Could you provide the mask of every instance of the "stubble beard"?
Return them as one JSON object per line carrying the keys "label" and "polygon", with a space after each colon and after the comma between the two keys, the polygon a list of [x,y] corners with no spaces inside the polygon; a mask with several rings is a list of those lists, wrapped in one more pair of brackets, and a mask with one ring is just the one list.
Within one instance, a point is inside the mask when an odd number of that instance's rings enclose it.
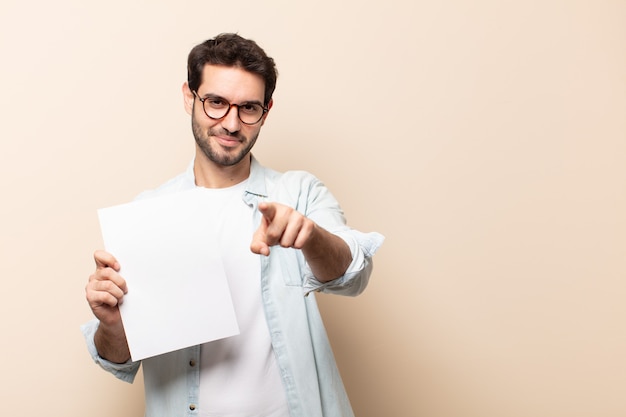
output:
{"label": "stubble beard", "polygon": [[[192,131],[197,145],[208,159],[216,164],[223,166],[232,166],[237,164],[243,160],[249,153],[256,142],[259,132],[257,131],[253,137],[249,139],[239,133],[233,134],[229,134],[224,129],[218,128],[210,128],[205,131],[197,122],[195,117],[192,117]],[[236,153],[220,152],[220,146],[211,142],[210,137],[227,134],[245,144],[246,146]]]}

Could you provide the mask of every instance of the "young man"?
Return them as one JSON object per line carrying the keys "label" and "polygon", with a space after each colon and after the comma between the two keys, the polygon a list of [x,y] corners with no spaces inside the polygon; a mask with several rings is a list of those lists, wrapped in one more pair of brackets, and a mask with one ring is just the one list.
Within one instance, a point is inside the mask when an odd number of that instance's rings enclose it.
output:
{"label": "young man", "polygon": [[[377,233],[363,234],[348,227],[338,203],[324,185],[312,175],[304,172],[279,173],[261,166],[250,152],[271,109],[277,73],[273,60],[254,42],[233,34],[222,34],[193,48],[188,58],[188,82],[183,85],[184,107],[191,117],[197,155],[187,171],[155,190],[144,193],[139,198],[148,198],[204,186],[223,209],[221,223],[228,234],[221,243],[224,264],[240,329],[240,335],[142,360],[147,417],[203,416],[260,417],[336,417],[353,415],[312,292],[319,291],[355,296],[364,290],[372,270],[371,258],[384,239]],[[86,287],[86,298],[96,318],[82,327],[89,350],[95,361],[118,378],[132,383],[140,364],[131,360],[118,306],[127,291],[132,291],[119,273],[120,267],[113,254],[98,250],[94,255],[96,268]]]}

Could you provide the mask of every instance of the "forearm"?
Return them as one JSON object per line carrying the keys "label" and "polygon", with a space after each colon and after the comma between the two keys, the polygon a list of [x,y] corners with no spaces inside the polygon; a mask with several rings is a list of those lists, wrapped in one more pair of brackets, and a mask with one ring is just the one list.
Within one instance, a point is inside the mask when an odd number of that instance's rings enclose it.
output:
{"label": "forearm", "polygon": [[130,353],[122,324],[121,322],[117,325],[106,326],[101,322],[94,336],[94,343],[100,357],[114,363],[126,363],[130,358]]}
{"label": "forearm", "polygon": [[344,240],[320,227],[315,225],[310,238],[302,249],[303,254],[316,279],[321,282],[327,282],[341,277],[346,271],[352,260],[352,256],[349,247]]}

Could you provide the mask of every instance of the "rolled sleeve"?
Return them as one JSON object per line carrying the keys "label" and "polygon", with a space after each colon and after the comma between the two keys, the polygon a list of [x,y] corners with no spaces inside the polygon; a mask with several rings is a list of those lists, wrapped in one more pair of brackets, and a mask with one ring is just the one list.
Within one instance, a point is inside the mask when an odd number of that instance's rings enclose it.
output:
{"label": "rolled sleeve", "polygon": [[350,229],[334,233],[344,240],[349,247],[352,255],[352,261],[343,276],[331,281],[325,282],[321,282],[316,279],[308,265],[305,266],[303,288],[305,296],[314,291],[344,295],[349,296],[356,296],[363,292],[367,285],[373,268],[372,257],[384,241],[384,236],[376,232],[364,233]]}
{"label": "rolled sleeve", "polygon": [[95,319],[81,326],[81,331],[85,339],[89,353],[94,361],[105,370],[121,380],[129,383],[133,382],[139,368],[141,362],[133,362],[130,360],[122,364],[113,363],[101,357],[98,353],[95,345],[94,338],[95,333],[99,325],[99,321]]}

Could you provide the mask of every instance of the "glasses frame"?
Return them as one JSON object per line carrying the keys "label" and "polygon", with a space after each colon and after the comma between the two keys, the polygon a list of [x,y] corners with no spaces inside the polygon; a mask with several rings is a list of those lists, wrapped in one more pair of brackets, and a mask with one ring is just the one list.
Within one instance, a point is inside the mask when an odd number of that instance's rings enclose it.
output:
{"label": "glasses frame", "polygon": [[[209,96],[204,98],[200,97],[197,91],[192,91],[193,93],[198,99],[202,104],[203,111],[207,117],[213,120],[220,120],[226,117],[231,111],[232,107],[236,107],[237,111],[237,116],[241,123],[249,126],[258,124],[262,120],[264,116],[269,110],[266,106],[262,106],[262,112],[259,118],[256,122],[250,123],[243,121],[239,112],[240,106],[248,104],[252,104],[250,103],[236,104],[231,103],[227,100],[221,97],[213,97]],[[213,117],[209,115],[205,107],[205,101],[211,98],[218,98],[224,101],[228,106],[228,108],[223,116],[219,117]],[[259,104],[257,103],[252,103],[253,104]]]}

